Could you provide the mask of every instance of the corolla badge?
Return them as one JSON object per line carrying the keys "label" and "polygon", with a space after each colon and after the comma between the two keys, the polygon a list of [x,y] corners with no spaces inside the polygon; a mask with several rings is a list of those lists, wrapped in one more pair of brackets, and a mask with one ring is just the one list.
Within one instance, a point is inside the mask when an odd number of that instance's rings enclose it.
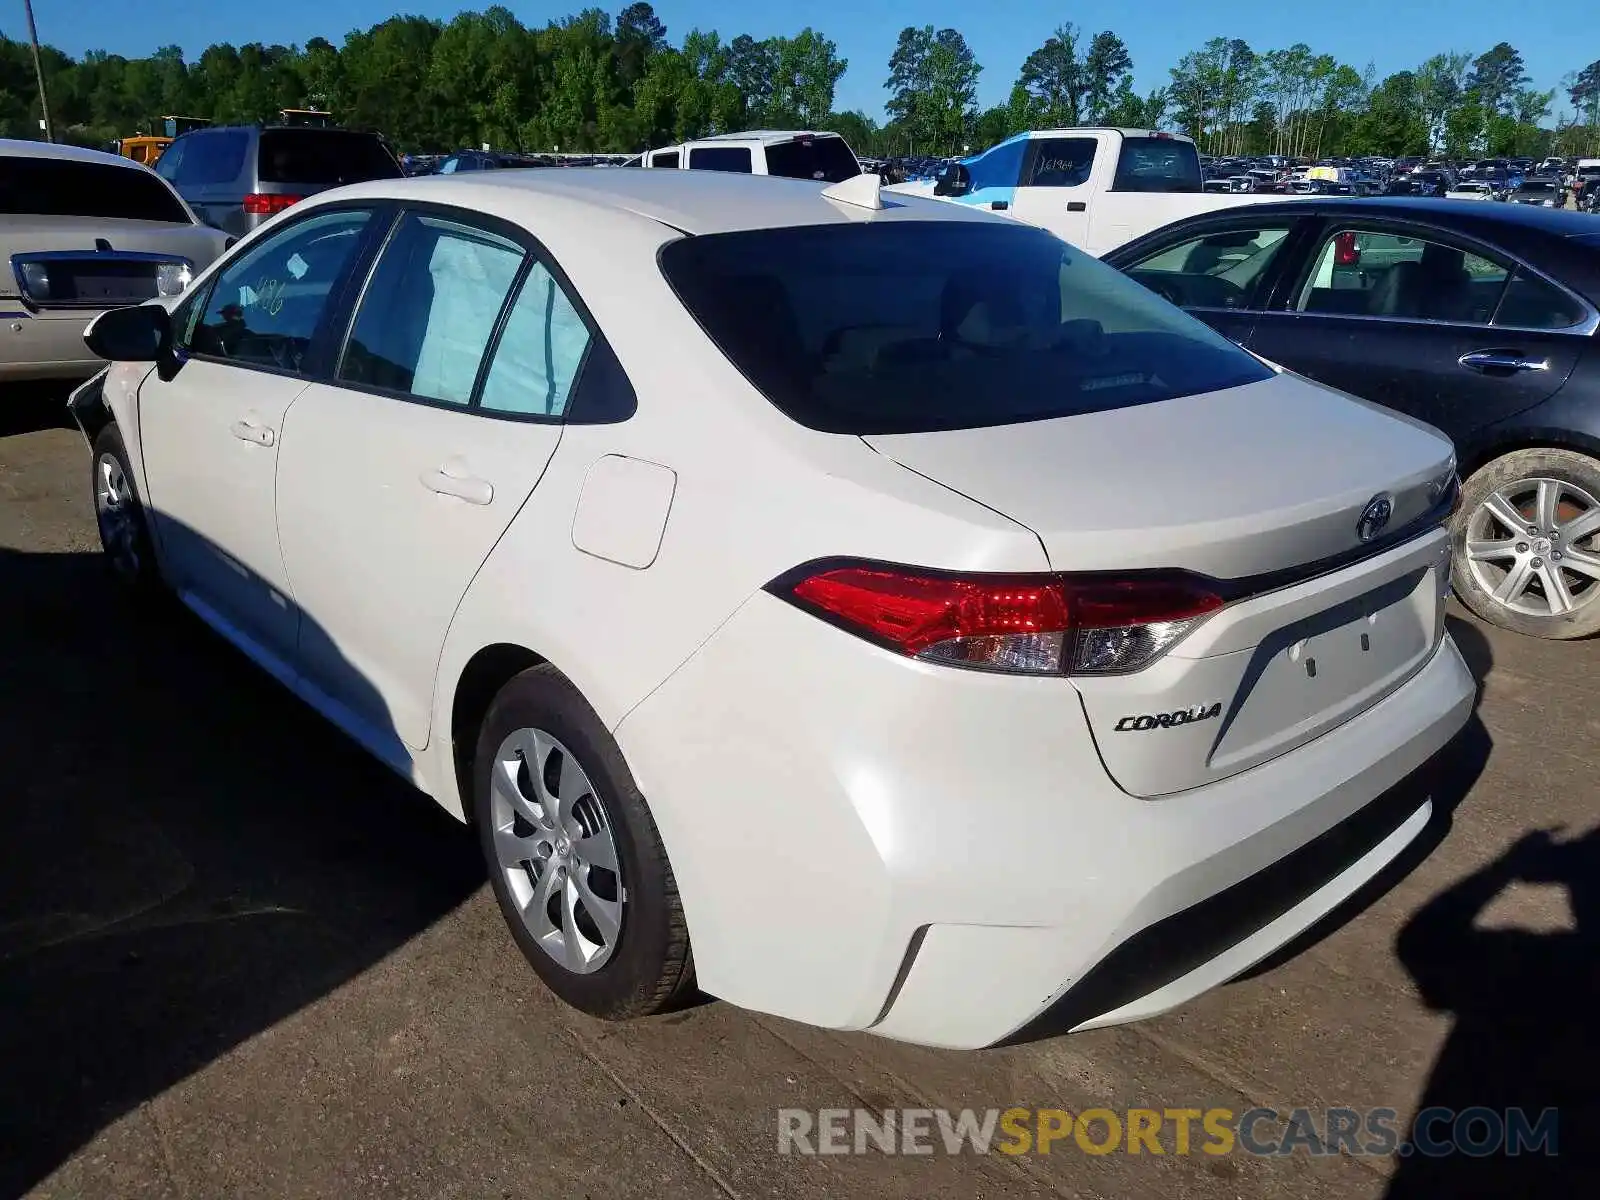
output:
{"label": "corolla badge", "polygon": [[1359,540],[1364,543],[1370,541],[1388,525],[1393,513],[1393,500],[1387,493],[1380,493],[1368,502],[1362,512],[1356,527],[1356,533]]}

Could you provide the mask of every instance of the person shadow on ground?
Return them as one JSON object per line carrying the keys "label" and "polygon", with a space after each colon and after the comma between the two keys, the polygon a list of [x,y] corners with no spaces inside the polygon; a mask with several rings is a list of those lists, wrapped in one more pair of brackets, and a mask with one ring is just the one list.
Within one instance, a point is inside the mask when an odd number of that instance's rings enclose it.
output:
{"label": "person shadow on ground", "polygon": [[[1600,956],[1600,830],[1599,826],[1579,836],[1562,839],[1559,830],[1535,830],[1523,836],[1497,859],[1429,901],[1399,932],[1395,949],[1431,1009],[1454,1013],[1455,1022],[1417,1106],[1418,1119],[1401,1151],[1386,1200],[1513,1196],[1523,1200],[1600,1194]],[[1504,894],[1524,884],[1563,888],[1571,912],[1565,928],[1546,932],[1496,923],[1491,906]]]}

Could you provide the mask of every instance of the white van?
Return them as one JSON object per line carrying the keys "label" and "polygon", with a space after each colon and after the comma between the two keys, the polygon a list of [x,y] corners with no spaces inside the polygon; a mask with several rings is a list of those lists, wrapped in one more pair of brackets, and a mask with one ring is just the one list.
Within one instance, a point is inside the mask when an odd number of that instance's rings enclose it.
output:
{"label": "white van", "polygon": [[812,131],[761,131],[717,135],[648,151],[626,165],[658,169],[698,169],[815,180],[836,183],[863,174],[858,160],[844,139],[836,133]]}

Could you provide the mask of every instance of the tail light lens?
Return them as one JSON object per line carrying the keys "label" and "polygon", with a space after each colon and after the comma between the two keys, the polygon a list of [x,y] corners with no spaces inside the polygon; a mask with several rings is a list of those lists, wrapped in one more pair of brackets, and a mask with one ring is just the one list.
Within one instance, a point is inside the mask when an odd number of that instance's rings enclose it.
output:
{"label": "tail light lens", "polygon": [[1344,231],[1335,236],[1335,252],[1334,261],[1337,266],[1354,266],[1360,264],[1361,252],[1356,233],[1352,231]]}
{"label": "tail light lens", "polygon": [[267,194],[252,193],[245,196],[243,202],[243,210],[246,214],[268,216],[277,214],[299,202],[303,197],[295,195]]}
{"label": "tail light lens", "polygon": [[1109,674],[1144,668],[1224,601],[1201,580],[1180,572],[1150,572],[1124,576],[1018,575],[953,575],[878,564],[853,564],[798,571],[768,589],[835,625],[909,657],[977,669],[1022,674]]}

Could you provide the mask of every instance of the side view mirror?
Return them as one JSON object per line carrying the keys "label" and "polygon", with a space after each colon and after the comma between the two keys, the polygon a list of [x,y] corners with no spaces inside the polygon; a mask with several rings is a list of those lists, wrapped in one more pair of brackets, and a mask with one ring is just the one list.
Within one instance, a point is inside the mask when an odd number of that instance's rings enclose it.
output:
{"label": "side view mirror", "polygon": [[964,164],[956,163],[949,166],[940,174],[935,183],[934,192],[935,196],[962,196],[971,192],[972,182],[970,171]]}
{"label": "side view mirror", "polygon": [[171,318],[166,308],[156,303],[107,310],[92,320],[84,334],[85,343],[95,356],[110,361],[157,363],[163,379],[170,379],[177,367],[177,359],[173,351]]}

